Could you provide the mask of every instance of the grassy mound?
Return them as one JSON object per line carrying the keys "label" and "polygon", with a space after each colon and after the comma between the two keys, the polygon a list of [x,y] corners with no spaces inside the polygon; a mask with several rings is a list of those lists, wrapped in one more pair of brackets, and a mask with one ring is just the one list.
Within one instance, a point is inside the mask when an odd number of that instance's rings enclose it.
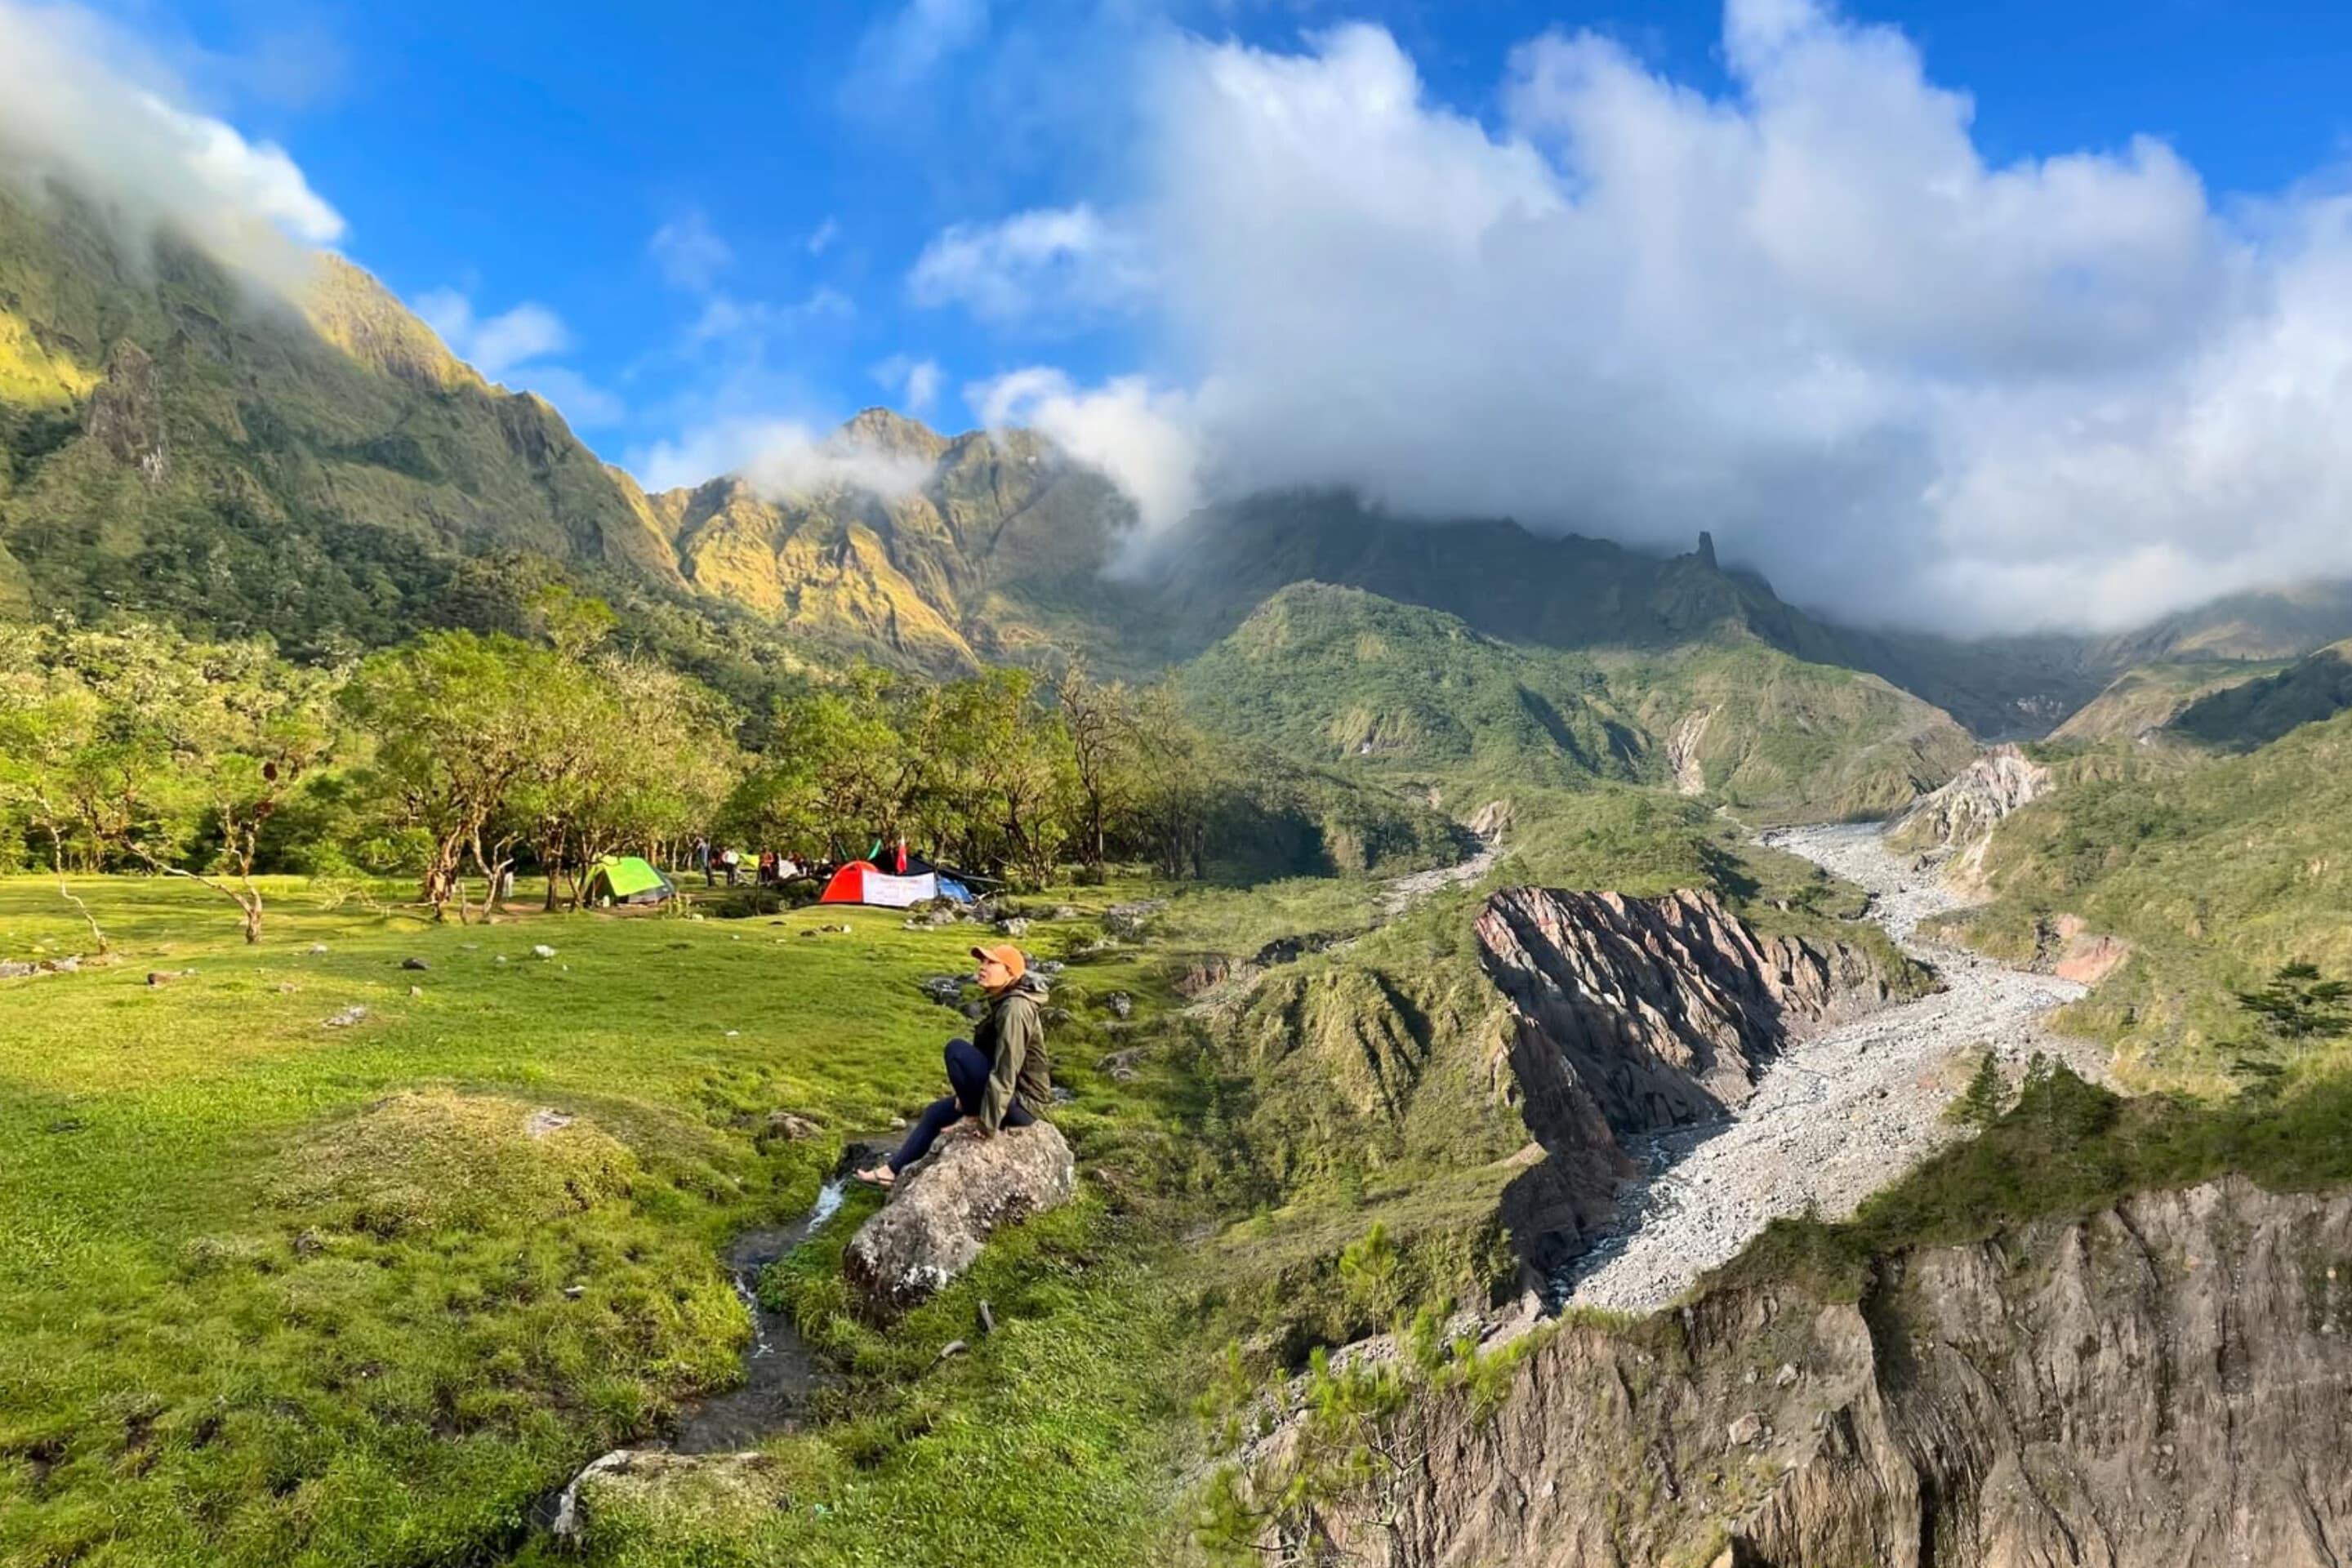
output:
{"label": "grassy mound", "polygon": [[551,1219],[628,1194],[640,1167],[632,1151],[584,1118],[499,1095],[468,1095],[437,1089],[400,1093],[305,1136],[286,1158],[281,1182],[282,1201],[338,1227],[389,1236],[454,1227],[478,1229],[493,1223]]}

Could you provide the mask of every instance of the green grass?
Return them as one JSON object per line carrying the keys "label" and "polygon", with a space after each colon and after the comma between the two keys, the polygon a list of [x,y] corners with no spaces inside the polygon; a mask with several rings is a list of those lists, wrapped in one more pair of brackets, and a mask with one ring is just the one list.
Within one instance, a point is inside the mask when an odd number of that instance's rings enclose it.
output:
{"label": "green grass", "polygon": [[2251,1058],[2299,1074],[2333,1069],[2347,1059],[2344,1041],[2290,1044],[2269,1039],[2233,998],[2290,960],[2315,963],[2332,977],[2352,977],[2352,930],[2343,916],[2352,905],[2352,716],[2337,716],[2244,755],[2194,764],[2172,756],[2103,771],[2011,816],[1998,831],[1986,863],[1995,900],[1966,920],[1970,938],[2000,955],[2021,959],[2053,947],[2055,923],[2069,913],[2133,945],[2134,959],[2061,1018],[2071,1028],[2113,1042],[2126,1079],[2145,1086],[2221,1091],[2242,1077],[2235,1064]]}
{"label": "green grass", "polygon": [[[879,1128],[937,1091],[939,1042],[955,1022],[913,987],[921,973],[962,968],[971,928],[908,932],[887,911],[824,911],[853,934],[815,936],[812,911],[765,921],[531,916],[469,929],[320,906],[280,884],[265,944],[245,948],[226,905],[183,885],[123,879],[77,881],[128,960],[119,966],[0,983],[0,1563],[110,1564],[419,1563],[491,1559],[520,1542],[530,1501],[599,1450],[655,1433],[682,1398],[732,1379],[743,1324],[716,1261],[728,1234],[804,1207],[842,1133]],[[1017,1326],[934,1388],[973,1387],[980,1403],[946,1397],[924,1442],[861,1450],[854,1422],[800,1461],[883,1511],[966,1519],[971,1548],[1002,1563],[1093,1563],[1134,1523],[1142,1441],[1104,1436],[1145,1419],[1154,1364],[1129,1352],[1128,1279],[1144,1244],[1091,1202],[993,1253],[982,1274]],[[1057,1119],[1088,1155],[1117,1149],[1150,1115],[1091,1074],[1092,1016],[1056,1030],[1078,1101]],[[0,954],[86,949],[52,882],[0,879]],[[880,1536],[819,1530],[779,1561],[867,1563]],[[827,1141],[763,1145],[756,1134],[775,1108],[817,1120]],[[623,1562],[698,1562],[690,1550],[631,1546]],[[1097,1388],[1091,1418],[1053,1380],[1084,1377]],[[536,1139],[524,1121],[543,1108],[574,1120]],[[368,1016],[347,1029],[320,1021],[354,1004]],[[149,968],[194,971],[150,989]],[[1058,1466],[1029,1462],[1066,1438]]]}

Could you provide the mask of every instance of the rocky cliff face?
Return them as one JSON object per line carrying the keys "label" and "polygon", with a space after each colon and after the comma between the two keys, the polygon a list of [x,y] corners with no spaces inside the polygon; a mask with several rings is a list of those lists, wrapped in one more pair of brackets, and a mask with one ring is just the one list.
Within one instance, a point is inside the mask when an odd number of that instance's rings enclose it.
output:
{"label": "rocky cliff face", "polygon": [[1898,848],[1944,858],[1944,876],[1957,886],[1970,888],[1980,886],[1984,856],[1995,826],[2010,814],[2050,793],[2058,784],[2051,769],[2032,761],[2013,743],[1990,748],[1943,786],[1926,795],[1889,829],[1890,841]]}
{"label": "rocky cliff face", "polygon": [[1887,1004],[1895,982],[1860,950],[1758,935],[1709,892],[1683,891],[1651,900],[1518,887],[1494,894],[1475,926],[1484,968],[1506,1002],[1510,1018],[1509,1068],[1528,1128],[1550,1158],[1515,1182],[1504,1216],[1529,1263],[1546,1270],[1580,1250],[1584,1234],[1612,1212],[1615,1184],[1632,1172],[1619,1139],[1713,1119],[1748,1100],[1763,1068],[1785,1043]]}
{"label": "rocky cliff face", "polygon": [[2185,1191],[2138,1196],[2084,1220],[1983,1244],[1885,1259],[1860,1302],[1817,1301],[1789,1287],[1724,1290],[1627,1332],[1566,1326],[1518,1365],[1498,1405],[1484,1413],[1462,1392],[1433,1397],[1410,1415],[1394,1447],[1402,1468],[1324,1521],[1353,1560],[1403,1568],[1730,1563],[1753,1568],[2052,1568],[2060,1563],[2120,1568],[2338,1568],[2352,1528],[2352,1194],[2272,1194],[2233,1179]]}

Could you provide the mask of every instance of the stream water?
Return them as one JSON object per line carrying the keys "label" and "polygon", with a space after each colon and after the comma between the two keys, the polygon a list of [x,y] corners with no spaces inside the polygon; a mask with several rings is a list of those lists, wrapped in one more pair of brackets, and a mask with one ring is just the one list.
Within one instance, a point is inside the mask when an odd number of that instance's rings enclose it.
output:
{"label": "stream water", "polygon": [[751,1447],[762,1437],[792,1425],[804,1412],[809,1395],[822,1378],[821,1371],[787,1314],[768,1310],[760,1300],[757,1284],[762,1272],[821,1229],[842,1205],[845,1184],[837,1178],[824,1184],[809,1213],[788,1224],[755,1228],[739,1234],[724,1256],[730,1279],[752,1321],[753,1337],[745,1355],[745,1379],[739,1386],[688,1405],[667,1447],[674,1452],[694,1454],[730,1451]]}

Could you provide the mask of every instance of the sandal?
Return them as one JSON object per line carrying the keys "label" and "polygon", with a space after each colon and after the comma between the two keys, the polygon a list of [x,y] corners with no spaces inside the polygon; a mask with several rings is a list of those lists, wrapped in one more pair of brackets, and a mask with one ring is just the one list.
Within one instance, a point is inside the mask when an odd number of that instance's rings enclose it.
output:
{"label": "sandal", "polygon": [[887,1191],[895,1185],[896,1173],[886,1163],[879,1163],[872,1167],[854,1173],[853,1179],[861,1184]]}

